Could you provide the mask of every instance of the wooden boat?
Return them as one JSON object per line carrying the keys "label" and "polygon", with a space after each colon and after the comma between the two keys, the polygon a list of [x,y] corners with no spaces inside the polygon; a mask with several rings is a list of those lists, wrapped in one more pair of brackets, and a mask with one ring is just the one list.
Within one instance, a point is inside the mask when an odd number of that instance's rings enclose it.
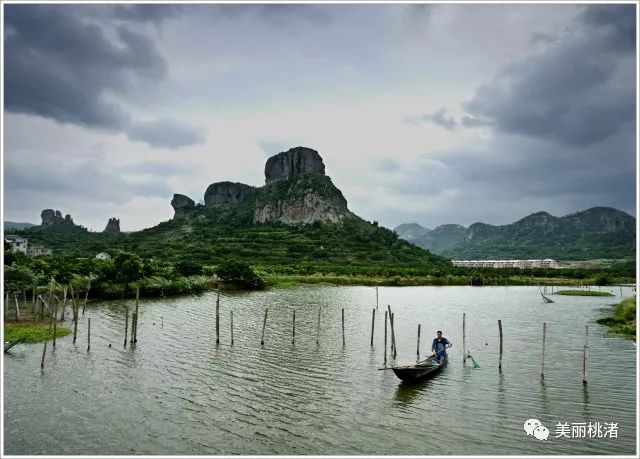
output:
{"label": "wooden boat", "polygon": [[435,375],[446,366],[448,359],[446,359],[440,363],[432,359],[428,359],[419,362],[414,365],[400,366],[395,366],[391,367],[397,377],[403,381],[413,381]]}

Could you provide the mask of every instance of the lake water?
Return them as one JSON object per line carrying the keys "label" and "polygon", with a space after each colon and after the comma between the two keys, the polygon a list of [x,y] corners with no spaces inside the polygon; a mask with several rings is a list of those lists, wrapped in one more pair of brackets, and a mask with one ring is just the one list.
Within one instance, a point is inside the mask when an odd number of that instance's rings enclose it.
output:
{"label": "lake water", "polygon": [[[553,296],[554,304],[543,304],[537,287],[380,287],[373,349],[370,345],[371,315],[376,302],[374,287],[307,286],[262,292],[221,295],[221,343],[215,345],[215,292],[193,297],[141,301],[137,346],[123,348],[125,302],[104,302],[89,306],[79,325],[77,344],[69,336],[59,340],[54,351],[48,344],[44,372],[39,368],[43,345],[18,345],[4,356],[4,445],[6,454],[190,454],[350,455],[394,454],[411,455],[462,454],[634,454],[636,450],[636,348],[634,342],[607,336],[605,328],[594,323],[619,298]],[[384,362],[384,308],[389,303],[395,315],[397,363],[415,362],[417,323],[422,325],[421,350],[424,354],[438,328],[453,342],[449,364],[438,376],[417,385],[402,385],[392,371],[378,371]],[[557,423],[617,423],[617,438],[556,438]],[[540,420],[551,432],[546,442],[524,434],[523,423],[531,417]],[[462,313],[467,321],[467,347],[481,367],[475,369],[462,358]],[[582,385],[582,354],[585,324],[589,326],[588,385]],[[542,323],[548,323],[544,384],[540,379]],[[503,372],[498,372],[498,319],[502,319],[504,338]],[[265,308],[269,308],[264,346],[259,345]],[[87,352],[86,320],[91,317],[91,351]],[[342,346],[341,309],[345,309],[346,346]],[[296,341],[291,343],[292,311],[296,310]],[[230,310],[234,312],[234,345],[230,346]],[[319,342],[316,333],[318,308],[322,309]]]}

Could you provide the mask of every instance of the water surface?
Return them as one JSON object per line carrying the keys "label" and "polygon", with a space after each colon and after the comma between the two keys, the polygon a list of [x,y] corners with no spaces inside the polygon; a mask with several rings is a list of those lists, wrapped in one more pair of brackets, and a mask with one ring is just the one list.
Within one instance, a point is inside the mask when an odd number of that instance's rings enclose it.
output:
{"label": "water surface", "polygon": [[[372,310],[375,306],[375,288],[309,286],[263,292],[226,294],[221,297],[221,343],[215,344],[215,293],[192,297],[141,301],[138,344],[123,348],[125,302],[108,302],[90,305],[81,321],[75,346],[71,335],[59,340],[54,351],[48,346],[44,372],[39,369],[43,345],[18,345],[4,356],[5,454],[303,454],[420,455],[443,454],[634,454],[636,449],[636,347],[632,341],[606,336],[606,329],[594,322],[616,298],[553,296],[554,304],[543,304],[537,287],[380,287],[373,348],[370,344]],[[383,329],[386,304],[394,311],[399,364],[415,362],[417,323],[422,324],[422,354],[439,328],[453,343],[449,364],[437,377],[416,385],[401,384],[392,371],[378,371],[384,364]],[[618,438],[580,439],[555,438],[556,423],[607,422],[618,422]],[[528,418],[538,418],[552,433],[546,442],[525,435],[523,424]],[[478,370],[462,360],[462,312],[467,316],[467,346],[481,366]],[[582,353],[585,325],[589,325],[588,384],[582,385]],[[539,379],[542,323],[548,324],[544,383]],[[498,319],[502,319],[504,336],[503,372],[498,372]],[[264,347],[260,342],[265,307],[269,308]],[[91,351],[87,352],[86,320],[91,317]],[[342,346],[341,309],[345,309],[346,346]],[[230,310],[234,315],[234,345],[230,344]],[[292,312],[296,310],[296,340],[292,344]],[[317,335],[318,308],[321,312],[321,330]]]}

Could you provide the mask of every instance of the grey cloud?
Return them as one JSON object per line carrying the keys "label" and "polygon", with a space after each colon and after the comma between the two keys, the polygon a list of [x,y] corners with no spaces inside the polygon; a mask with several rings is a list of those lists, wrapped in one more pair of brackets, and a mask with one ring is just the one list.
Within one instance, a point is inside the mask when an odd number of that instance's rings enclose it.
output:
{"label": "grey cloud", "polygon": [[467,115],[464,115],[461,120],[461,124],[466,127],[470,128],[479,127],[491,126],[493,124],[492,120],[480,117],[476,117]]}
{"label": "grey cloud", "polygon": [[435,124],[448,130],[453,130],[458,124],[454,118],[450,116],[447,116],[447,110],[443,108],[433,113],[429,114],[422,115],[417,117],[409,117],[405,118],[405,122],[412,123],[429,122]]}
{"label": "grey cloud", "polygon": [[39,202],[44,203],[50,201],[52,195],[62,202],[56,206],[62,206],[65,200],[90,200],[94,202],[113,203],[120,204],[136,197],[161,197],[170,196],[171,190],[162,177],[157,177],[145,182],[129,180],[125,179],[112,168],[101,162],[92,159],[80,161],[57,170],[53,175],[49,165],[34,161],[29,167],[25,167],[25,163],[11,160],[5,160],[5,178],[4,189],[7,194],[13,196],[12,201],[20,203],[23,195],[39,196]]}
{"label": "grey cloud", "polygon": [[627,15],[634,9],[618,5],[603,5],[593,10],[588,6],[578,17],[578,28],[570,37],[536,56],[503,69],[493,83],[479,87],[474,97],[464,105],[470,116],[467,122],[478,118],[491,121],[499,131],[550,140],[569,145],[587,145],[600,142],[618,132],[622,125],[635,121],[635,67],[633,47],[629,47],[628,36],[632,30],[635,38],[635,18],[631,23]]}
{"label": "grey cloud", "polygon": [[114,7],[113,14],[116,18],[128,21],[143,22],[147,22],[157,24],[169,18],[175,17],[188,10],[188,5],[168,4],[131,4],[129,5],[117,5]]}
{"label": "grey cloud", "polygon": [[148,144],[153,147],[176,149],[202,143],[204,139],[201,133],[196,129],[188,125],[180,123],[174,120],[165,118],[149,122],[137,122],[132,124],[127,131],[127,136],[130,140],[143,142]]}
{"label": "grey cloud", "polygon": [[[193,143],[199,139],[186,128],[167,124],[161,120],[155,125],[168,128],[165,136],[148,132],[146,141],[144,135],[145,127],[132,124],[131,117],[123,108],[110,99],[111,95],[126,97],[140,88],[163,79],[167,73],[167,64],[154,43],[150,38],[123,25],[114,28],[115,40],[109,37],[105,30],[91,20],[91,12],[96,9],[59,5],[8,5],[5,9],[5,20],[7,31],[5,38],[5,108],[11,112],[40,116],[59,122],[117,132],[131,132],[134,138],[145,141],[153,146],[159,144],[173,148]],[[167,139],[170,133],[176,134],[176,139]],[[146,126],[147,131],[154,126]]]}

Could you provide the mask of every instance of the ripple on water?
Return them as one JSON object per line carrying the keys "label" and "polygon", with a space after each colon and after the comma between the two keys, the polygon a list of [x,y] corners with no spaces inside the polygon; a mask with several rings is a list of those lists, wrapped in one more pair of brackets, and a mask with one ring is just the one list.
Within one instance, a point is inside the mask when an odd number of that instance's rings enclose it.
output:
{"label": "ripple on water", "polygon": [[[454,342],[450,363],[436,379],[412,385],[399,384],[392,372],[376,370],[383,365],[383,314],[376,314],[374,348],[370,346],[371,309],[376,297],[373,287],[308,287],[265,292],[223,294],[221,300],[220,345],[215,344],[215,294],[141,302],[137,344],[123,347],[125,301],[91,305],[81,319],[77,345],[68,336],[58,341],[55,351],[48,350],[44,374],[40,372],[41,346],[18,346],[5,356],[5,449],[12,454],[441,454],[632,454],[635,450],[635,347],[622,340],[608,337],[594,321],[611,299],[558,297],[552,308],[539,303],[538,288],[379,288],[381,304],[390,304],[395,314],[395,330],[399,364],[415,361],[417,322],[423,325],[423,352],[427,351],[432,330],[441,329]],[[531,416],[539,419],[553,431],[556,422],[616,421],[620,423],[619,439],[579,441],[551,439],[543,443],[525,435],[521,424]],[[467,313],[467,344],[482,367],[476,369],[461,364],[461,313]],[[584,324],[589,324],[589,384],[583,388],[581,371]],[[541,322],[548,322],[548,344],[544,384],[539,379]],[[497,372],[498,346],[497,319],[502,319],[504,334],[503,374]],[[84,331],[88,317],[92,317],[92,348],[87,354]],[[265,305],[269,307],[264,347],[260,343]],[[346,347],[342,347],[340,316],[345,307]],[[296,342],[291,342],[291,317],[296,309]],[[234,346],[230,345],[230,310],[234,310]],[[321,306],[322,330],[317,335],[317,312]],[[41,416],[43,411],[57,416]],[[24,435],[25,430],[39,435]]]}

